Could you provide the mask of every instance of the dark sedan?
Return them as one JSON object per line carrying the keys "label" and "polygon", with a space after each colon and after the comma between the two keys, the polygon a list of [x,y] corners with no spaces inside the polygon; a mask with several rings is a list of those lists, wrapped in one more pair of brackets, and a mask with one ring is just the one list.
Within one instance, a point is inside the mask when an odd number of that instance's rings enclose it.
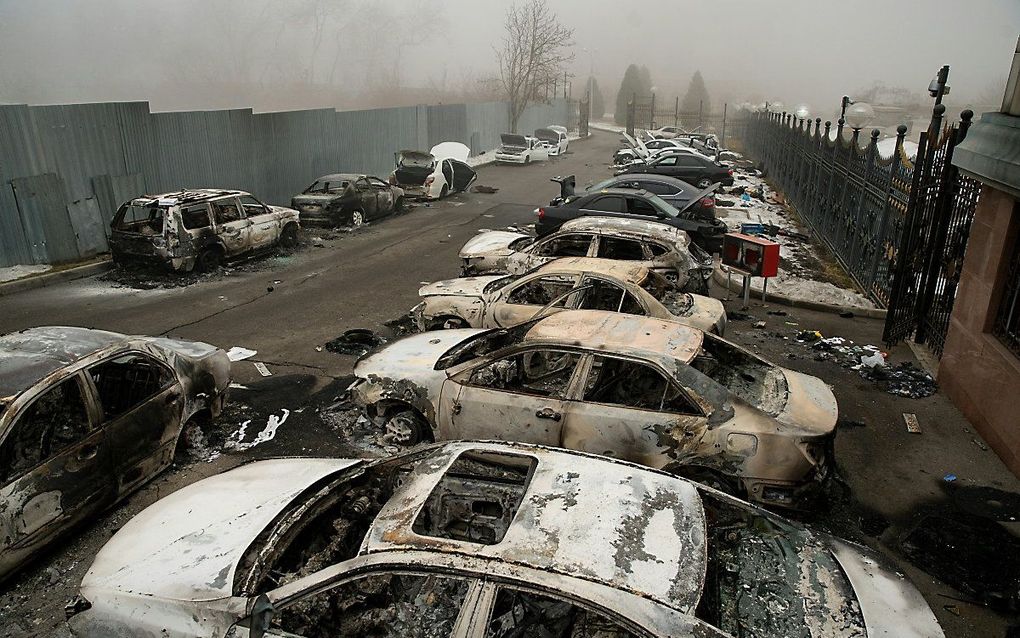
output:
{"label": "dark sedan", "polygon": [[695,154],[665,151],[645,161],[630,165],[615,174],[617,175],[630,174],[652,174],[673,177],[695,185],[701,188],[706,188],[712,184],[718,182],[724,185],[733,185],[733,170],[707,157]]}
{"label": "dark sedan", "polygon": [[343,225],[360,226],[367,221],[387,215],[401,209],[403,205],[404,191],[376,177],[357,174],[334,174],[321,177],[301,193],[292,198],[291,207],[299,211],[301,225],[339,226]]}
{"label": "dark sedan", "polygon": [[0,336],[0,581],[65,532],[134,491],[173,463],[178,443],[203,420],[219,415],[230,381],[230,362],[225,352],[209,344],[164,338],[133,336],[75,327],[41,327]]}
{"label": "dark sedan", "polygon": [[595,192],[611,188],[627,188],[646,191],[656,195],[680,211],[682,216],[710,222],[715,219],[715,191],[718,186],[714,184],[706,188],[698,188],[684,181],[663,175],[629,173],[609,178],[586,188],[585,192]]}
{"label": "dark sedan", "polygon": [[709,253],[721,253],[723,236],[728,230],[724,222],[714,219],[701,219],[691,211],[706,195],[690,200],[682,210],[674,207],[655,194],[645,190],[619,186],[597,190],[593,187],[582,194],[573,194],[573,176],[565,178],[554,178],[561,186],[561,197],[552,201],[549,206],[537,209],[538,221],[535,228],[540,237],[555,231],[565,222],[571,219],[587,216],[603,216],[655,220],[685,231],[691,239],[692,243]]}

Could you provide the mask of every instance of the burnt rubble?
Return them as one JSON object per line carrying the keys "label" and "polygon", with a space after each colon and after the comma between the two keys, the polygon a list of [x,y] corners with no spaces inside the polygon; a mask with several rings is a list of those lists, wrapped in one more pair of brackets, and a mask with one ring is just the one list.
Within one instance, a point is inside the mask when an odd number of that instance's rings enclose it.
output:
{"label": "burnt rubble", "polygon": [[804,330],[797,333],[795,341],[808,346],[815,352],[814,358],[819,361],[832,361],[848,369],[856,370],[862,378],[875,382],[880,389],[890,394],[910,398],[926,398],[936,393],[938,387],[934,378],[928,373],[915,366],[913,362],[908,361],[890,365],[879,348],[869,344],[860,345],[842,337],[824,337],[817,331]]}

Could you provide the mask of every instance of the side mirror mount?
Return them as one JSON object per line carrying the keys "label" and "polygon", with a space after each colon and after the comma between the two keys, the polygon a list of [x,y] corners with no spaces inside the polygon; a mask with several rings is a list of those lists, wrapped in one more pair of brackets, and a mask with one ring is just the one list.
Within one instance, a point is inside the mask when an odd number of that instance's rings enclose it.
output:
{"label": "side mirror mount", "polygon": [[276,613],[276,610],[272,603],[265,594],[261,594],[255,600],[252,607],[249,634],[250,638],[264,638]]}

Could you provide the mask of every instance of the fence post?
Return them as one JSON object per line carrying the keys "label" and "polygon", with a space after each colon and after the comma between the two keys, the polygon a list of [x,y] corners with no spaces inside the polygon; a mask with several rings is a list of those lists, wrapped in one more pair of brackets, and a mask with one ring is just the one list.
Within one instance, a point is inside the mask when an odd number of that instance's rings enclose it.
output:
{"label": "fence post", "polygon": [[676,96],[675,100],[674,117],[674,127],[679,127],[679,96]]}
{"label": "fence post", "polygon": [[650,129],[655,129],[655,93],[653,92],[651,96],[651,102],[649,118]]}
{"label": "fence post", "polygon": [[884,203],[881,220],[877,232],[877,239],[880,245],[875,252],[870,272],[869,280],[874,288],[879,263],[883,255],[888,253],[890,247],[886,245],[886,236],[889,218],[892,208],[891,204],[893,184],[901,163],[902,147],[908,127],[904,124],[900,124],[897,128],[897,135],[895,148],[885,193]]}
{"label": "fence post", "polygon": [[701,129],[703,125],[703,100],[702,100],[700,101],[699,102],[699,111],[698,128]]}

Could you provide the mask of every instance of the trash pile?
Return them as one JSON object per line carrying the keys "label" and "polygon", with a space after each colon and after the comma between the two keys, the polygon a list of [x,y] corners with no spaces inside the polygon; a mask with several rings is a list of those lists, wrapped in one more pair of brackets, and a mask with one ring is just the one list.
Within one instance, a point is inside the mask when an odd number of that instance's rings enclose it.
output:
{"label": "trash pile", "polygon": [[809,346],[816,352],[815,359],[819,361],[831,360],[842,366],[859,372],[860,376],[874,382],[884,391],[890,394],[912,398],[923,398],[933,395],[937,390],[937,382],[926,372],[918,368],[910,361],[892,365],[888,364],[885,353],[876,346],[869,344],[858,345],[851,340],[836,336],[826,338],[818,331],[803,330],[797,333],[796,341]]}

